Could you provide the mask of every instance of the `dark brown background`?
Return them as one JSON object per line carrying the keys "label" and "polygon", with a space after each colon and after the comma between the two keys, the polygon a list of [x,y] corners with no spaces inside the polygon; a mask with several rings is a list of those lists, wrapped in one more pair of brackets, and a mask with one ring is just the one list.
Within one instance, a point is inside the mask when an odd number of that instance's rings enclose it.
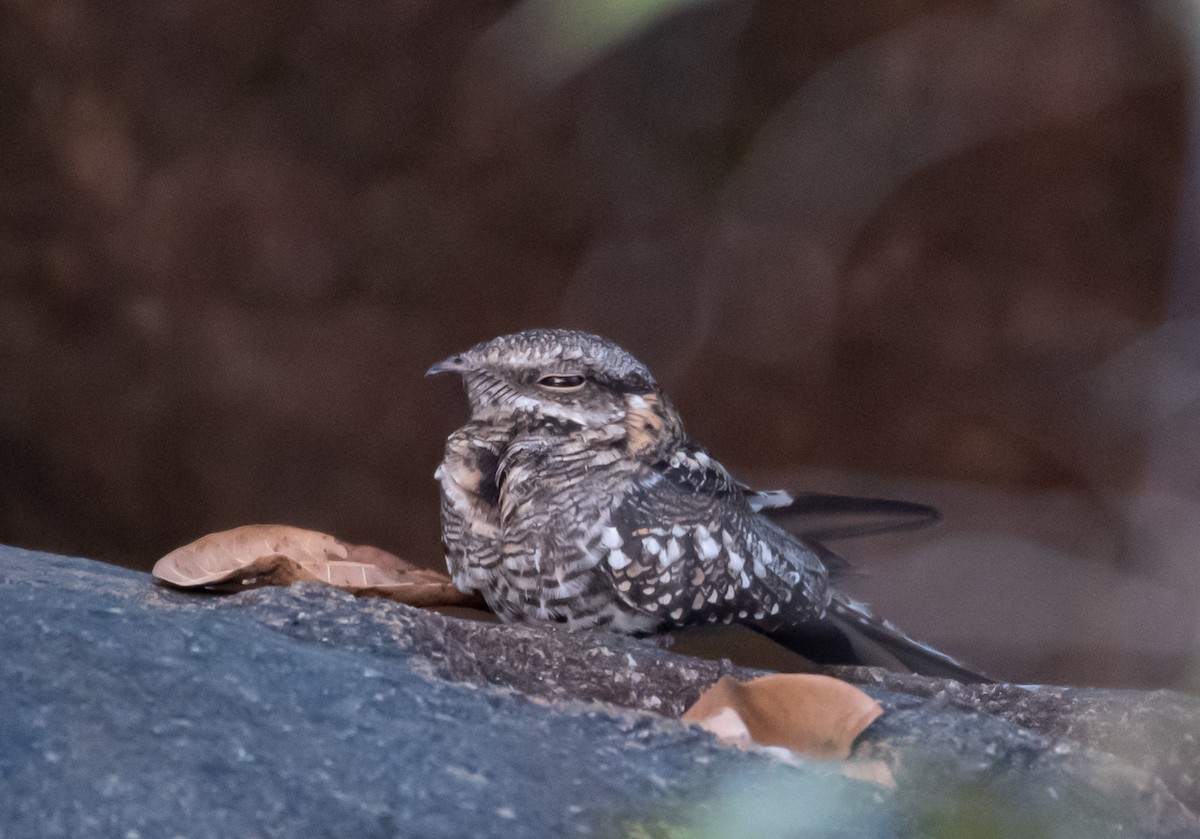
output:
{"label": "dark brown background", "polygon": [[1200,289],[1189,116],[1193,101],[1186,25],[1159,6],[1114,0],[978,3],[921,0],[691,3],[456,2],[3,0],[0,20],[0,541],[99,557],[143,568],[167,550],[211,530],[271,520],[312,527],[439,566],[434,471],[444,435],[465,417],[461,393],[448,382],[420,378],[431,362],[491,335],[542,324],[588,328],[623,342],[658,374],[697,436],[742,477],[765,484],[895,495],[939,504],[947,518],[939,529],[842,545],[872,575],[852,585],[881,611],[920,635],[1011,678],[1196,687],[1200,467],[1195,318]]}

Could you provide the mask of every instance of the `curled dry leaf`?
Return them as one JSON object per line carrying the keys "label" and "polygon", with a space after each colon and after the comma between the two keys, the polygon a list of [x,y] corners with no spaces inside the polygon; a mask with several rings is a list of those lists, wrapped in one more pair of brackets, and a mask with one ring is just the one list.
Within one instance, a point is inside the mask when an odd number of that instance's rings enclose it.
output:
{"label": "curled dry leaf", "polygon": [[416,606],[477,606],[477,598],[458,591],[446,575],[420,568],[376,547],[351,545],[326,534],[282,525],[250,525],[210,534],[167,554],[154,565],[153,576],[175,587],[219,590],[238,589],[251,585],[285,585],[299,581],[320,581],[360,594],[380,595]]}
{"label": "curled dry leaf", "polygon": [[[706,692],[683,716],[685,720],[709,725],[720,737],[722,730],[738,733],[738,727],[724,711],[733,710],[754,742],[765,746],[780,746],[812,757],[832,759],[848,759],[854,741],[865,728],[883,713],[879,704],[860,689],[834,678],[812,674],[774,674],[743,682],[725,676]],[[732,742],[737,743],[739,736],[733,736]]]}

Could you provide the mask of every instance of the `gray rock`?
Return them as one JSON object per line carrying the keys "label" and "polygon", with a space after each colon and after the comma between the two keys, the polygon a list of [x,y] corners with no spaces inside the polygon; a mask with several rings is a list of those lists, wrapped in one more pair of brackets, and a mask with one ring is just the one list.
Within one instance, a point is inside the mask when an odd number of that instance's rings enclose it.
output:
{"label": "gray rock", "polygon": [[740,667],[672,654],[654,641],[470,622],[310,584],[216,596],[164,590],[147,575],[88,561],[0,547],[0,790],[0,837],[409,836],[413,837],[706,836],[1200,836],[1197,741],[1200,701],[1180,694],[961,684],[845,668],[835,674],[861,684],[888,710],[860,739],[855,756],[886,760],[898,784],[895,791],[842,776],[839,766],[805,761],[794,767],[764,755],[720,746],[702,730],[672,719],[721,674],[753,675]]}

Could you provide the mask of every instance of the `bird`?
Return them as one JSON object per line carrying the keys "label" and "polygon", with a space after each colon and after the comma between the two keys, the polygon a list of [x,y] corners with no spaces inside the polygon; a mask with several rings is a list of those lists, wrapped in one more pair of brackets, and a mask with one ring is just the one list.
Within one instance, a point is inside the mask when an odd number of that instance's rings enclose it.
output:
{"label": "bird", "polygon": [[[479,593],[501,621],[556,624],[571,630],[594,628],[644,636],[699,624],[743,623],[820,664],[876,664],[930,676],[974,682],[990,680],[950,656],[918,641],[832,585],[848,564],[820,540],[855,531],[810,523],[840,514],[873,514],[882,521],[864,527],[871,532],[890,527],[885,520],[898,513],[908,526],[936,518],[936,510],[916,503],[758,490],[740,482],[706,449],[687,435],[678,412],[647,368],[624,348],[598,335],[566,329],[533,329],[489,339],[433,365],[425,375],[453,373],[462,377],[470,410],[468,422],[449,435],[435,477],[441,488],[442,539],[449,573],[457,589]],[[787,530],[771,517],[800,518],[801,526]]]}

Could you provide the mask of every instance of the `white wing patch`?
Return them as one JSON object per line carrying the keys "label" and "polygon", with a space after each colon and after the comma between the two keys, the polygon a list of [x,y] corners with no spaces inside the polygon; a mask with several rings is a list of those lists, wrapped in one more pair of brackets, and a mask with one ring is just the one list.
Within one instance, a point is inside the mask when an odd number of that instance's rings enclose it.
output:
{"label": "white wing patch", "polygon": [[750,490],[744,494],[751,509],[756,512],[766,509],[775,509],[789,506],[795,502],[794,496],[786,490]]}

